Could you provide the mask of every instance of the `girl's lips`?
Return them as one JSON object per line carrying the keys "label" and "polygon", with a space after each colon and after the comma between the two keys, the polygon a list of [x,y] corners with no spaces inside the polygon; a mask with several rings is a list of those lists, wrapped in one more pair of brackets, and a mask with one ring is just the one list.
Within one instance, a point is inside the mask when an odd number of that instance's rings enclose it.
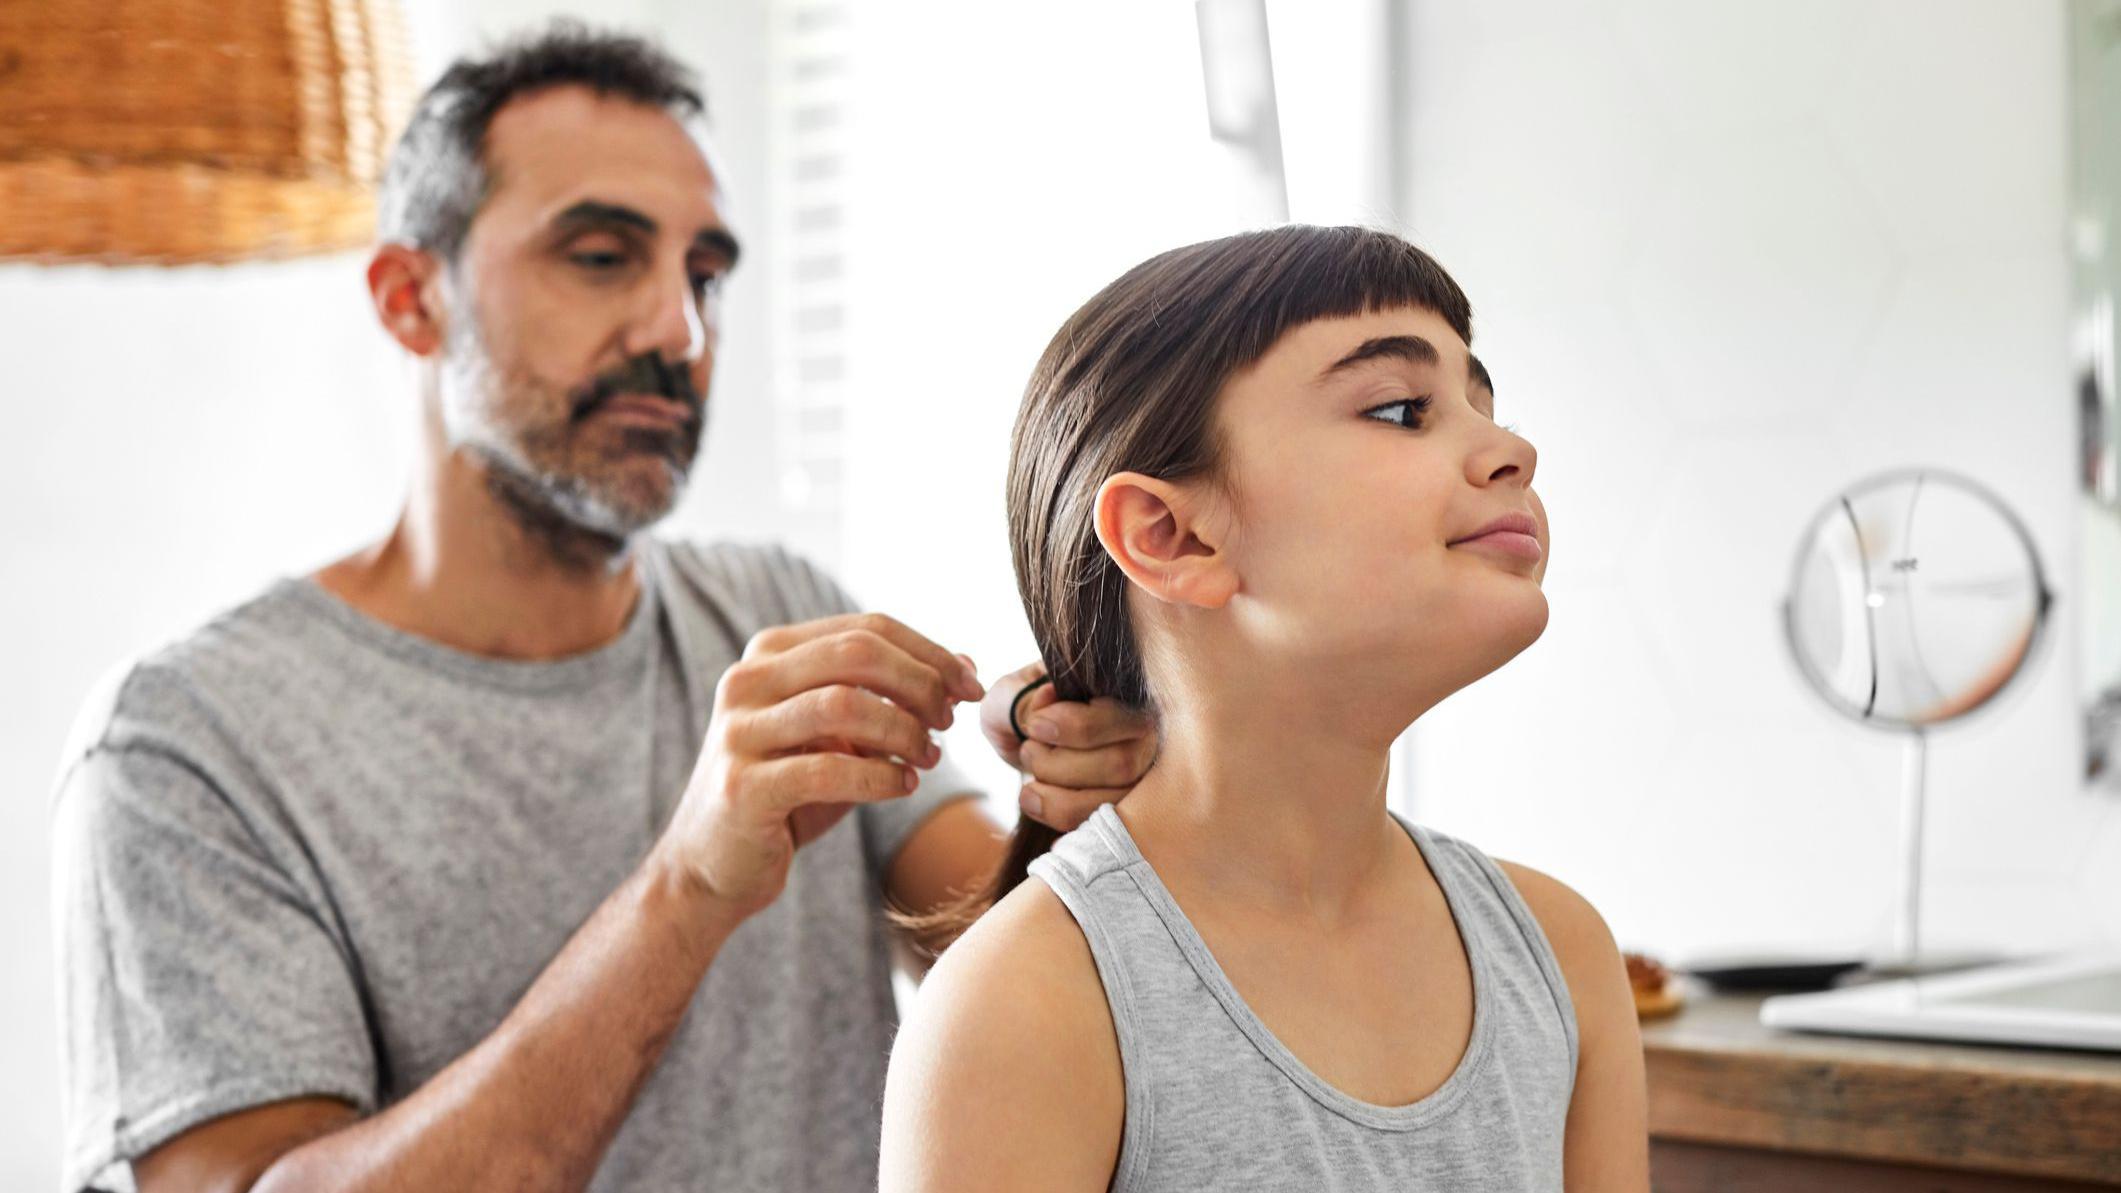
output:
{"label": "girl's lips", "polygon": [[1543,549],[1537,539],[1531,535],[1510,531],[1495,531],[1449,544],[1454,547],[1481,546],[1518,558],[1535,561],[1542,557]]}

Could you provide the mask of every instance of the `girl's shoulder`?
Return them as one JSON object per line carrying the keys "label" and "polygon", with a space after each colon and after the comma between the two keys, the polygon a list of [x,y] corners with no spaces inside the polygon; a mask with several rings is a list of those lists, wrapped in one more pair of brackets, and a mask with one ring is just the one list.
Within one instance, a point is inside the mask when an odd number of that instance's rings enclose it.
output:
{"label": "girl's shoulder", "polygon": [[1033,879],[1021,883],[944,952],[925,979],[893,1047],[884,1105],[882,1187],[887,1190],[934,1190],[1001,1186],[1029,1189],[1105,1188],[1117,1161],[1125,1113],[1124,1080],[1115,1028],[1090,947],[1067,908],[1046,883]]}
{"label": "girl's shoulder", "polygon": [[1603,917],[1586,898],[1560,880],[1534,868],[1499,858],[1490,858],[1516,890],[1543,930],[1564,972],[1574,987],[1573,972],[1622,966],[1618,947]]}

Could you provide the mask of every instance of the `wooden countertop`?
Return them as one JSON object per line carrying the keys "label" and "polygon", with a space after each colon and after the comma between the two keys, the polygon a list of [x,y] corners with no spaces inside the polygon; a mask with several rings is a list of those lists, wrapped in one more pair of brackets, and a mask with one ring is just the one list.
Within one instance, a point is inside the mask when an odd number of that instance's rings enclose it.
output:
{"label": "wooden countertop", "polygon": [[2121,1183],[2121,1054],[1823,1035],[1768,1028],[1759,1023],[1760,994],[1718,994],[1692,978],[1680,978],[1688,1003],[1675,1015],[1642,1023],[1648,1075],[1649,1121],[1652,1139],[1796,1152],[1980,1172]]}

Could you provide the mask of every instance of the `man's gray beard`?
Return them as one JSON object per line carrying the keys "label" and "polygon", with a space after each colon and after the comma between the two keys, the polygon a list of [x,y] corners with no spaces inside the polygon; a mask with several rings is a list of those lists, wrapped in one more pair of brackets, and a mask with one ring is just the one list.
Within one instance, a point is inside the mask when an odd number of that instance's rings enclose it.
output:
{"label": "man's gray beard", "polygon": [[485,415],[489,407],[478,401],[498,395],[505,388],[471,319],[450,332],[442,410],[445,437],[451,448],[471,451],[485,466],[487,488],[523,533],[557,562],[576,570],[607,566],[624,554],[633,537],[668,514],[681,494],[685,476],[674,478],[671,501],[656,510],[633,510],[611,500],[580,477],[536,466],[522,439],[539,437],[539,431],[515,438]]}
{"label": "man's gray beard", "polygon": [[586,493],[571,478],[537,474],[481,443],[468,446],[484,462],[487,489],[527,539],[537,544],[547,557],[571,570],[587,571],[603,569],[624,555],[634,535],[661,517],[630,518]]}

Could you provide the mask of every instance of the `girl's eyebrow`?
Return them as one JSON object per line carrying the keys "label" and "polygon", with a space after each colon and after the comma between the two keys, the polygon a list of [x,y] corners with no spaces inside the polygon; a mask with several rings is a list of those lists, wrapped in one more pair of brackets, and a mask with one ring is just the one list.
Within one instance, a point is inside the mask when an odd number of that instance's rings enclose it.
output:
{"label": "girl's eyebrow", "polygon": [[1486,412],[1490,418],[1494,418],[1494,407],[1495,395],[1493,382],[1483,363],[1476,357],[1469,353],[1467,358],[1468,368],[1468,394],[1476,406],[1480,405],[1475,395],[1485,394]]}
{"label": "girl's eyebrow", "polygon": [[1440,363],[1440,354],[1434,345],[1422,337],[1413,335],[1392,335],[1367,340],[1321,372],[1316,381],[1321,382],[1342,371],[1369,360],[1387,358],[1404,360],[1412,363],[1432,366]]}

